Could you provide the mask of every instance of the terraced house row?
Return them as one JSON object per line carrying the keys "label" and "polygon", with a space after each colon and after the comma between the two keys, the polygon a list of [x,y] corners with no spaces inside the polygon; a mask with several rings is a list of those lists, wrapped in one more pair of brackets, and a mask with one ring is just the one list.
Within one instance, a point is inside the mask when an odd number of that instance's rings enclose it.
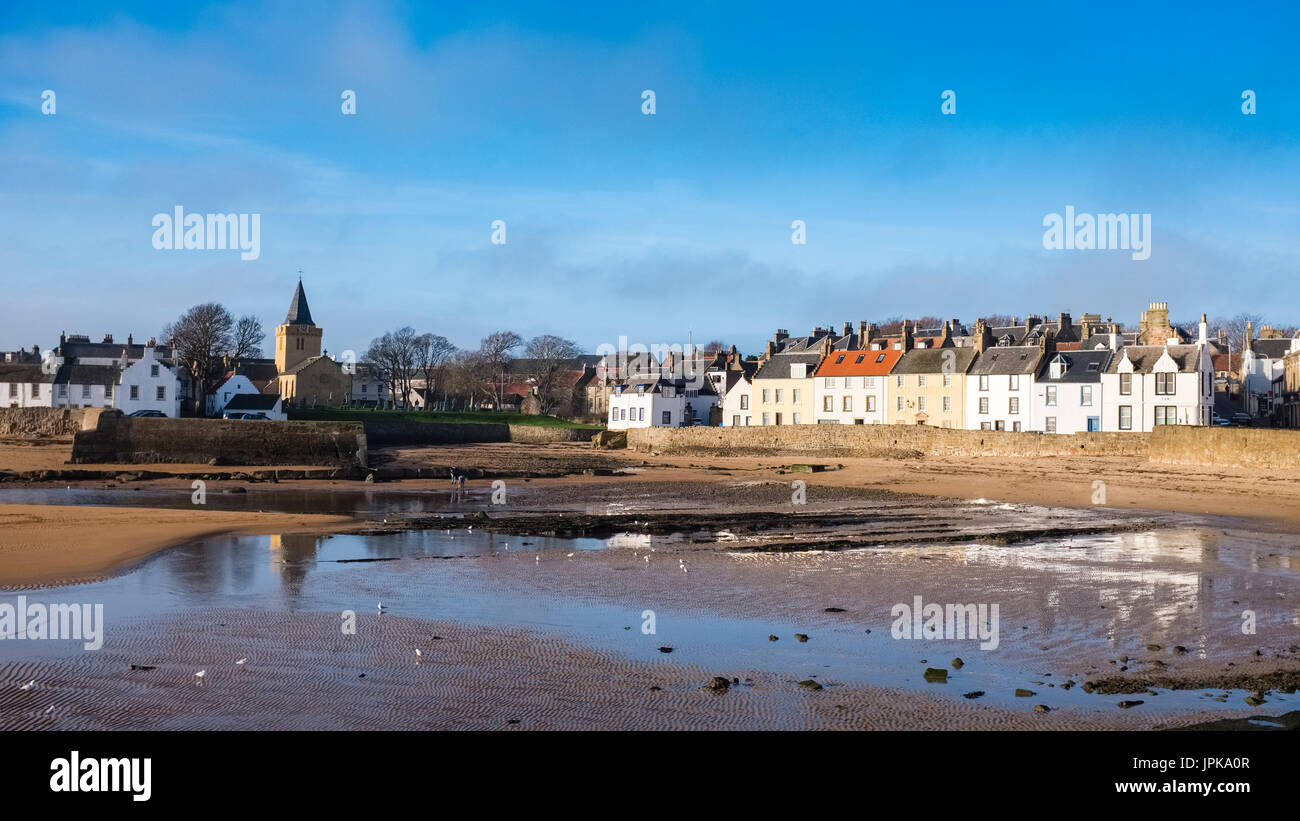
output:
{"label": "terraced house row", "polygon": [[[1214,356],[1227,352],[1225,340],[1209,338],[1205,314],[1196,328],[1170,326],[1168,303],[1154,302],[1142,314],[1136,331],[1127,331],[1095,314],[1059,315],[1055,321],[1032,315],[1022,323],[994,328],[981,320],[969,329],[954,319],[937,328],[919,329],[906,320],[893,335],[880,334],[870,323],[845,324],[839,332],[816,326],[807,336],[793,337],[778,329],[758,357],[743,360],[733,348],[688,363],[693,369],[673,371],[673,380],[645,377],[612,387],[610,428],[658,425],[705,424],[736,426],[820,424],[903,424],[967,429],[1059,433],[1094,431],[1148,431],[1160,425],[1208,425],[1217,423]],[[648,415],[635,412],[630,423],[621,414],[629,403],[617,395],[634,385],[637,394],[675,397],[675,409],[656,407]],[[1282,359],[1254,362],[1249,370],[1282,379]],[[1286,343],[1292,359],[1300,358],[1300,336]],[[691,380],[691,372],[705,373],[707,380]]]}

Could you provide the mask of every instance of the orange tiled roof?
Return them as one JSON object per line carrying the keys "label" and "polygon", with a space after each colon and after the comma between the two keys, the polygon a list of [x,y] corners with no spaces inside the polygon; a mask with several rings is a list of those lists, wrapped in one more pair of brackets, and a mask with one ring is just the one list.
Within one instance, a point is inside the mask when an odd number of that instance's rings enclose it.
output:
{"label": "orange tiled roof", "polygon": [[[815,375],[819,377],[828,376],[880,376],[888,374],[903,352],[892,348],[878,351],[868,350],[833,352],[823,360]],[[859,364],[858,358],[863,358]]]}

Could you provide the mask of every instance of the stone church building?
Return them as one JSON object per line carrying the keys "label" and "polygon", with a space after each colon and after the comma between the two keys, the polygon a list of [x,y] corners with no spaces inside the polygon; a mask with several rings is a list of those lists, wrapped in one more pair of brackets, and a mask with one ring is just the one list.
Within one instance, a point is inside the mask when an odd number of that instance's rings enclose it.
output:
{"label": "stone church building", "polygon": [[275,364],[278,372],[279,393],[285,407],[338,407],[348,403],[351,387],[351,376],[345,373],[341,364],[322,352],[323,329],[314,324],[300,278],[284,323],[276,328]]}

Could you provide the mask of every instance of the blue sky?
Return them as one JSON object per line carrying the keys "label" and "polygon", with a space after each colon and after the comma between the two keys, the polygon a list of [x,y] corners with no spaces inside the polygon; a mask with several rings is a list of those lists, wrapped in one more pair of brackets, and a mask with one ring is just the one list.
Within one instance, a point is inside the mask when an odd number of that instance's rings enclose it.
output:
{"label": "blue sky", "polygon": [[[872,5],[626,4],[410,3],[72,4],[0,5],[0,348],[53,344],[59,332],[149,336],[192,304],[214,300],[261,317],[269,333],[282,320],[300,267],[327,350],[363,349],[373,336],[407,323],[471,348],[490,330],[563,334],[591,350],[622,337],[648,345],[721,338],[755,352],[772,330],[896,316],[1096,312],[1132,323],[1149,300],[1168,300],[1175,318],[1255,311],[1280,324],[1300,324],[1300,152],[1300,51],[1293,46],[1300,13],[1283,3],[1229,9],[1197,4],[1050,8],[1049,4]],[[182,204],[186,211],[261,214],[261,257],[253,262],[227,251],[158,251],[151,245],[153,215]],[[1151,213],[1152,257],[1140,262],[1121,251],[1045,251],[1042,218],[1069,205],[1084,213]],[[356,90],[357,115],[340,113],[342,90]],[[57,114],[41,115],[42,90],[57,92]],[[1258,114],[1241,114],[1242,90],[1256,91]],[[794,219],[807,222],[807,245],[789,242]],[[943,90],[957,92],[957,114],[940,114]],[[507,244],[490,243],[493,220],[507,222]],[[642,90],[656,91],[656,114],[641,114]]]}

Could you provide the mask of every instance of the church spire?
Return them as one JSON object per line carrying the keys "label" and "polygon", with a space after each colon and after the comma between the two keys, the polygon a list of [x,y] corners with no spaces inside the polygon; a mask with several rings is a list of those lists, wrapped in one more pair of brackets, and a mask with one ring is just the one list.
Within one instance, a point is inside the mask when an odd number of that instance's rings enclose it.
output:
{"label": "church spire", "polygon": [[300,278],[285,321],[286,325],[301,325],[314,326],[301,280],[301,271]]}

